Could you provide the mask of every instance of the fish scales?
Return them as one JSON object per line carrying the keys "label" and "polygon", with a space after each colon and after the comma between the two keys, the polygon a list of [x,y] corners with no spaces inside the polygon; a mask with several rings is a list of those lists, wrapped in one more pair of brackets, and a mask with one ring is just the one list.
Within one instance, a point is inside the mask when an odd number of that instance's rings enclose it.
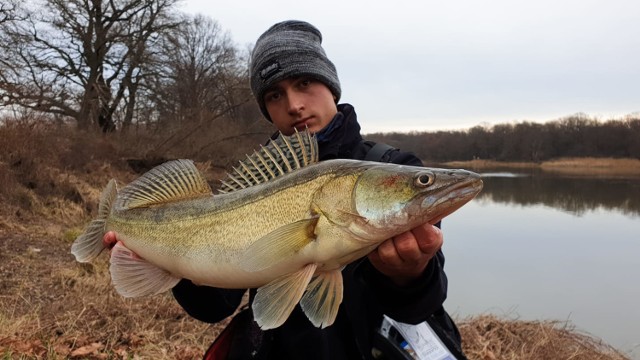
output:
{"label": "fish scales", "polygon": [[[251,244],[266,234],[285,224],[290,223],[308,216],[311,196],[330,174],[319,178],[272,192],[269,197],[256,191],[255,199],[248,200],[242,207],[232,203],[227,210],[221,198],[229,195],[221,195],[199,200],[195,203],[168,204],[163,220],[158,221],[155,215],[159,209],[137,209],[136,214],[127,210],[116,211],[106,225],[108,229],[127,235],[126,246],[135,252],[142,252],[149,242],[153,243],[158,259],[168,256],[184,257],[186,262],[201,261],[207,264],[207,272],[214,271],[213,276],[225,278],[232,275],[224,272],[240,271],[232,267],[219,268],[220,264],[231,263]],[[252,226],[237,227],[238,219],[251,219]],[[188,271],[179,269],[177,264],[171,269],[179,275],[186,276]],[[286,206],[274,206],[274,203],[288,204]],[[175,216],[182,213],[180,219]],[[235,239],[231,243],[228,239]]]}

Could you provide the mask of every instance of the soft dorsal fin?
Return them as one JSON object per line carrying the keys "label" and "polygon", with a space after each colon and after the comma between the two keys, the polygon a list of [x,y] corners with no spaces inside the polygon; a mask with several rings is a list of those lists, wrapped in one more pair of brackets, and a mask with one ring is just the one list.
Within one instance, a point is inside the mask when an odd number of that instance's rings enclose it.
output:
{"label": "soft dorsal fin", "polygon": [[191,160],[175,160],[167,162],[156,167],[146,173],[122,189],[118,197],[117,208],[126,209],[144,207],[171,202],[208,196],[212,196],[212,191],[206,180],[201,174]]}
{"label": "soft dorsal fin", "polygon": [[246,188],[269,181],[277,177],[309,165],[318,162],[318,146],[316,137],[307,130],[300,132],[296,130],[294,134],[290,136],[286,136],[282,134],[261,149],[248,156],[235,167],[233,172],[227,174],[226,178],[221,181],[222,185],[219,190],[220,193],[227,193]]}

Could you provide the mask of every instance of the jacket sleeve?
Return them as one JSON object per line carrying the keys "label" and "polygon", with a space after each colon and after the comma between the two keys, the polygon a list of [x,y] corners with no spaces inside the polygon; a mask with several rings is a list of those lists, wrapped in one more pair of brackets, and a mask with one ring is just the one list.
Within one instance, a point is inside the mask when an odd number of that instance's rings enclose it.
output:
{"label": "jacket sleeve", "polygon": [[366,257],[358,268],[359,275],[367,286],[367,290],[377,299],[381,311],[396,320],[411,324],[416,324],[426,320],[431,315],[439,311],[446,298],[447,290],[447,279],[443,269],[444,261],[444,254],[439,250],[430,261],[421,277],[407,286],[398,286],[387,277],[377,271]]}
{"label": "jacket sleeve", "polygon": [[189,315],[201,321],[211,323],[218,322],[233,314],[238,307],[246,290],[244,289],[224,289],[205,286],[199,286],[194,284],[189,280],[183,279],[172,289],[173,295],[177,301]]}
{"label": "jacket sleeve", "polygon": [[[374,268],[367,257],[360,263],[357,270],[368,289],[377,299],[382,312],[401,322],[416,324],[426,320],[431,315],[442,309],[442,305],[446,298],[447,292],[447,279],[444,269],[445,258],[441,250],[430,261],[421,277],[407,286],[398,286]],[[406,165],[423,166],[421,161],[411,153],[394,150],[388,154],[388,162]],[[436,226],[440,226],[440,222]]]}

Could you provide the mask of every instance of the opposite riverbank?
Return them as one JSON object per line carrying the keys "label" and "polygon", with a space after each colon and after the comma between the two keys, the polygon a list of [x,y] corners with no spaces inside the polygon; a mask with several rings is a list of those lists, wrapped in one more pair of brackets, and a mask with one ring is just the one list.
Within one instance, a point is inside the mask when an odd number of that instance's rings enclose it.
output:
{"label": "opposite riverbank", "polygon": [[462,168],[475,171],[502,170],[530,170],[541,171],[573,176],[595,176],[618,177],[640,177],[640,159],[619,158],[562,158],[541,162],[509,162],[490,160],[484,160],[458,161],[435,164],[435,166],[441,166],[455,168]]}

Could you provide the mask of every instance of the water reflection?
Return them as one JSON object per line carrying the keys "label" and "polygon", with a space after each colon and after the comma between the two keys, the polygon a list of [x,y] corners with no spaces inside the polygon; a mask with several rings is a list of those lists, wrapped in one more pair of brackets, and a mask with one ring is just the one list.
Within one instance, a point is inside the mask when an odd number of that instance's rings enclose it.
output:
{"label": "water reflection", "polygon": [[486,172],[483,177],[485,185],[478,198],[499,203],[527,205],[542,204],[581,216],[587,211],[602,208],[607,210],[620,212],[626,215],[640,216],[640,179],[612,179],[579,177],[581,178],[562,177],[538,173],[529,174],[501,172]]}
{"label": "water reflection", "polygon": [[477,198],[444,220],[446,265],[449,279],[449,294],[446,305],[451,312],[461,317],[486,313],[505,314],[524,319],[541,319],[570,320],[579,330],[598,337],[626,353],[630,358],[640,360],[640,309],[637,305],[640,291],[637,280],[640,276],[640,243],[637,238],[640,233],[640,179],[573,178],[548,175],[543,173],[525,174],[497,172],[484,172],[485,188]]}

